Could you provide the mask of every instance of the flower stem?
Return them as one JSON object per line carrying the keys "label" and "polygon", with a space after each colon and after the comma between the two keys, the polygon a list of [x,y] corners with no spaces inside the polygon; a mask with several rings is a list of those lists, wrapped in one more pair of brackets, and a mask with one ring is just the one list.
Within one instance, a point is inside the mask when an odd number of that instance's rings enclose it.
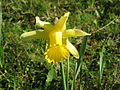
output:
{"label": "flower stem", "polygon": [[66,79],[66,86],[67,90],[69,90],[69,86],[68,82],[69,78],[69,57],[67,60],[67,66]]}
{"label": "flower stem", "polygon": [[62,61],[60,64],[61,72],[62,76],[61,74],[63,83],[64,89],[65,90],[66,90],[66,83],[65,79],[64,66]]}

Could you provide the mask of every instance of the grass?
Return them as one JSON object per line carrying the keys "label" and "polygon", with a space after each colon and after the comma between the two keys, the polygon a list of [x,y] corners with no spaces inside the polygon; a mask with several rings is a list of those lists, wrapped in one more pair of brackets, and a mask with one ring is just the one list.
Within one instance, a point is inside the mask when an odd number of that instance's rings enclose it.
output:
{"label": "grass", "polygon": [[[120,46],[119,48],[120,40],[120,19],[119,12],[120,14],[119,4],[119,0],[104,0],[99,1],[91,0],[83,1],[85,0],[71,0],[73,1],[65,0],[67,1],[59,0],[29,0],[2,0],[2,27],[0,33],[0,90],[8,89],[17,90],[25,89],[32,90],[30,89],[37,90],[47,90],[52,89],[61,90],[62,85],[60,69],[60,65],[53,66],[54,70],[51,69],[51,64],[47,63],[47,62],[44,58],[43,54],[45,50],[45,42],[41,40],[34,40],[26,42],[20,40],[20,35],[24,32],[32,31],[36,29],[35,25],[35,16],[39,16],[43,20],[53,22],[55,17],[59,17],[69,10],[71,13],[69,19],[67,23],[67,28],[76,28],[81,29],[87,32],[93,34],[89,38],[86,47],[85,53],[83,59],[78,77],[76,79],[76,89],[81,88],[80,90],[86,90],[90,89],[93,90],[97,89],[110,90],[120,90],[120,78],[119,80],[120,74]],[[66,82],[70,87],[74,73],[77,60],[71,56],[69,60],[69,64],[70,66],[67,66],[67,59],[64,63],[65,71],[67,67],[69,67],[70,72],[68,78],[68,82]],[[80,46],[83,38],[70,38],[71,42],[75,45],[78,50],[80,50]],[[48,78],[56,73],[57,77],[51,80]],[[53,73],[50,76],[49,73]],[[48,80],[49,82],[45,81]]]}

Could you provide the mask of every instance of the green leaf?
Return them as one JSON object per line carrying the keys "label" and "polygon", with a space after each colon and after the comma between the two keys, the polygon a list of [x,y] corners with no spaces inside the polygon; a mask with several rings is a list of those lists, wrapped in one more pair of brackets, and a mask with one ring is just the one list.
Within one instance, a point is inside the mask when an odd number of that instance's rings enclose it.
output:
{"label": "green leaf", "polygon": [[66,81],[65,77],[64,66],[63,62],[60,63],[61,75],[62,73],[61,78],[62,76],[63,86],[64,90],[68,90],[66,88]]}
{"label": "green leaf", "polygon": [[76,79],[80,71],[80,70],[82,63],[85,51],[87,43],[88,36],[85,36],[83,39],[83,41],[81,45],[81,48],[79,52],[80,56],[80,58],[77,63],[77,66],[75,78]]}
{"label": "green leaf", "polygon": [[57,74],[56,75],[56,70],[52,68],[48,73],[46,81],[46,83],[50,83],[52,80],[56,78]]}

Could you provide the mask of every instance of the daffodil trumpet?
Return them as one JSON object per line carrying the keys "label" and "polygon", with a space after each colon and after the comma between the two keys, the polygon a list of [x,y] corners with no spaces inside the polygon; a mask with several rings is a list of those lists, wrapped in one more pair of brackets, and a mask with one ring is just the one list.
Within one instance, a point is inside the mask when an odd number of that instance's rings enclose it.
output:
{"label": "daffodil trumpet", "polygon": [[72,45],[68,39],[68,37],[84,36],[89,35],[91,35],[79,29],[66,29],[66,23],[70,13],[68,12],[64,14],[64,16],[63,16],[58,20],[56,24],[53,25],[48,22],[41,21],[37,15],[36,20],[36,25],[37,25],[44,29],[43,30],[41,29],[29,32],[26,32],[22,34],[20,38],[26,40],[39,39],[43,39],[48,41],[48,46],[49,46],[44,54],[45,54],[45,59],[47,59],[49,63],[56,63],[60,62],[64,60],[70,56],[70,53],[76,58],[78,59],[79,58],[79,54],[76,48]]}

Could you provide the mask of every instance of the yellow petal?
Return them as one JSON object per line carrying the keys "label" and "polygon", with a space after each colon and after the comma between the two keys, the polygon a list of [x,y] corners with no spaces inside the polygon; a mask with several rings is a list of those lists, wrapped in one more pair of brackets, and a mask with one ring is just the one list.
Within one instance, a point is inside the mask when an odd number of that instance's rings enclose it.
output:
{"label": "yellow petal", "polygon": [[76,48],[70,43],[68,39],[66,41],[66,47],[69,51],[75,58],[79,59],[79,54]]}
{"label": "yellow petal", "polygon": [[53,25],[48,22],[41,21],[37,15],[36,18],[36,25],[37,25],[45,29],[46,30],[51,30],[53,27]]}
{"label": "yellow petal", "polygon": [[49,32],[50,43],[50,47],[57,45],[62,45],[62,32],[51,32],[50,34]]}
{"label": "yellow petal", "polygon": [[79,29],[67,29],[69,30],[65,30],[63,33],[63,37],[70,37],[81,36],[92,35],[90,34],[89,34]]}
{"label": "yellow petal", "polygon": [[37,31],[26,32],[21,35],[20,38],[26,40],[39,39],[49,39],[48,34],[48,33],[43,30],[35,30]]}
{"label": "yellow petal", "polygon": [[66,22],[69,16],[70,12],[68,12],[64,14],[65,15],[61,17],[59,21],[58,19],[58,21],[55,25],[54,30],[57,32],[63,32],[66,28]]}
{"label": "yellow petal", "polygon": [[45,53],[45,59],[47,59],[49,63],[54,62],[52,63],[57,63],[62,61],[68,58],[69,56],[69,52],[66,47],[61,45],[62,46],[57,46],[49,48]]}

